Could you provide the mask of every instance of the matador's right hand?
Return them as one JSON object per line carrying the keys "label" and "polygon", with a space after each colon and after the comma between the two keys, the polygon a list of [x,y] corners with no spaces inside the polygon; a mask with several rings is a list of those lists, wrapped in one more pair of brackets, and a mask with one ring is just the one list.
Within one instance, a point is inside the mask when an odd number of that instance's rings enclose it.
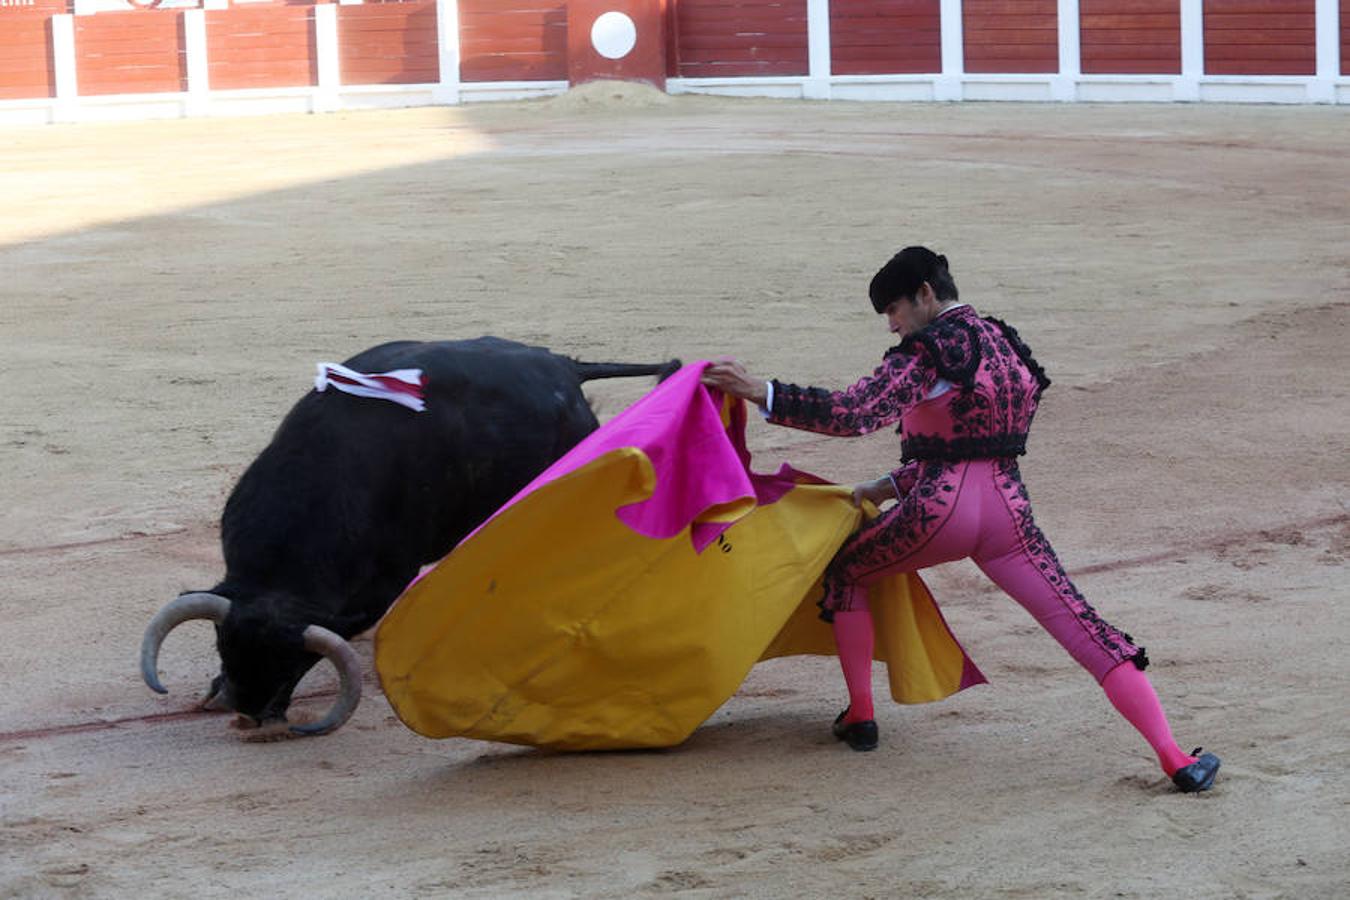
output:
{"label": "matador's right hand", "polygon": [[734,359],[724,357],[706,367],[700,379],[704,385],[718,389],[726,393],[755,403],[763,407],[767,400],[767,384],[765,380],[752,377],[741,363]]}
{"label": "matador's right hand", "polygon": [[855,506],[862,506],[863,501],[867,501],[879,507],[882,503],[889,500],[898,499],[894,484],[888,475],[873,481],[861,483],[855,486],[853,490],[852,499]]}

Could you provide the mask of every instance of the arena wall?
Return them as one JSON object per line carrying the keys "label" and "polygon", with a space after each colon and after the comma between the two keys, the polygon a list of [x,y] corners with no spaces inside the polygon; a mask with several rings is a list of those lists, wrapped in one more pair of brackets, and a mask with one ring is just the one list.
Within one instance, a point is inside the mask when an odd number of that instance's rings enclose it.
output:
{"label": "arena wall", "polygon": [[525,0],[459,0],[459,42],[461,57],[460,79],[466,82],[558,81],[567,79],[567,56],[566,5],[564,0],[542,0],[536,3]]}
{"label": "arena wall", "polygon": [[209,88],[213,90],[240,90],[314,86],[317,82],[317,51],[312,7],[280,5],[205,11],[207,76]]}
{"label": "arena wall", "polygon": [[833,0],[829,3],[831,75],[874,75],[942,73],[941,6],[939,0]]}
{"label": "arena wall", "polygon": [[1080,0],[1082,73],[1092,75],[1180,75],[1182,71],[1180,4],[1174,0],[1134,0],[1128,3],[1117,0]]}
{"label": "arena wall", "polygon": [[[807,0],[746,0],[739,2],[724,0],[679,0],[673,7],[673,53],[668,70],[669,76],[688,78],[803,76],[809,75]],[[885,6],[884,0],[872,5]]]}
{"label": "arena wall", "polygon": [[1205,32],[1205,67],[1207,72],[1226,75],[1314,75],[1316,71],[1316,33],[1314,0],[1206,0],[1204,10]]}
{"label": "arena wall", "polygon": [[55,96],[55,73],[51,48],[50,20],[54,10],[38,8],[0,8],[0,101],[29,98],[50,98]]}
{"label": "arena wall", "polygon": [[[667,91],[848,100],[1032,100],[1350,103],[1350,0],[612,0],[614,12],[643,10],[642,22],[663,22]],[[546,95],[566,90],[580,56],[569,61],[568,0],[409,0],[402,2],[299,0],[0,0],[0,122],[44,122],[456,103]]]}

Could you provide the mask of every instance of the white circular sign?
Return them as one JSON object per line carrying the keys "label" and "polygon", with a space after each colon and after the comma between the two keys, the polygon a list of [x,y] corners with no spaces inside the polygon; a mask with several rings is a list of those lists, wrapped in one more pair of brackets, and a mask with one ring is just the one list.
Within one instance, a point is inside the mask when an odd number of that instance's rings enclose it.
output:
{"label": "white circular sign", "polygon": [[596,52],[609,59],[621,59],[631,52],[636,43],[637,33],[635,24],[629,16],[621,12],[611,11],[603,14],[596,19],[591,30],[591,41]]}

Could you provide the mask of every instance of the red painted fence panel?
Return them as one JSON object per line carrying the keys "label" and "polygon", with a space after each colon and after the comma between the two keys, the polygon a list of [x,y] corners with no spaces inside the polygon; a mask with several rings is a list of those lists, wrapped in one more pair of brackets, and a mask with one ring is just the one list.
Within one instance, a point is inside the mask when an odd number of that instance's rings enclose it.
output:
{"label": "red painted fence panel", "polygon": [[1342,0],[1340,7],[1340,51],[1341,67],[1340,71],[1342,75],[1350,75],[1350,0]]}
{"label": "red painted fence panel", "polygon": [[312,86],[317,83],[316,43],[311,6],[269,6],[253,8],[235,8],[206,11],[208,80],[211,90]]}
{"label": "red painted fence panel", "polygon": [[1086,74],[1180,74],[1181,68],[1180,0],[1080,0],[1080,50],[1082,71]]}
{"label": "red painted fence panel", "polygon": [[50,30],[49,21],[52,11],[25,7],[18,9],[0,9],[0,100],[15,99],[42,99],[54,96],[55,90],[54,68],[50,52]]}
{"label": "red painted fence panel", "polygon": [[439,82],[436,0],[339,6],[337,15],[340,50],[340,75],[343,84],[419,84]]}
{"label": "red painted fence panel", "polygon": [[[670,74],[683,77],[800,76],[808,74],[806,0],[682,0],[671,8]],[[206,12],[210,87],[216,89],[308,86],[317,82],[312,0],[276,0],[271,4]],[[187,84],[180,10],[136,10],[75,18],[77,82],[81,95],[183,91]],[[462,77],[465,81],[566,80],[566,0],[460,0]],[[1205,73],[1213,75],[1313,75],[1316,71],[1315,0],[1204,0]],[[830,13],[833,74],[842,75],[930,73],[941,72],[940,0],[831,0]],[[398,0],[339,7],[340,69],[344,84],[433,83],[439,79],[435,0]],[[1085,74],[1177,74],[1180,70],[1180,0],[1080,0],[1081,59]],[[972,73],[1051,73],[1058,70],[1057,0],[964,0],[965,70]],[[33,5],[0,7],[0,100],[50,98],[55,91],[49,16],[69,10],[69,0],[33,0]],[[1342,74],[1350,74],[1350,2],[1342,2],[1339,18]]]}
{"label": "red painted fence panel", "polygon": [[1058,71],[1058,39],[1057,0],[965,0],[963,11],[965,70],[972,73],[1053,73]]}
{"label": "red painted fence panel", "polygon": [[1205,72],[1210,75],[1312,75],[1316,73],[1315,0],[1204,0]]}
{"label": "red painted fence panel", "polygon": [[941,45],[940,0],[830,0],[830,32],[833,75],[936,73],[941,72]]}
{"label": "red painted fence panel", "polygon": [[470,82],[536,80],[564,80],[568,79],[566,15],[566,0],[459,0],[461,67],[461,80]]}
{"label": "red painted fence panel", "polygon": [[806,0],[680,0],[674,11],[673,52],[668,74],[679,77],[803,76],[809,73]]}
{"label": "red painted fence panel", "polygon": [[180,92],[186,90],[186,69],[181,12],[169,10],[140,10],[124,12],[109,12],[75,18],[76,77],[79,92],[82,96],[158,92]]}

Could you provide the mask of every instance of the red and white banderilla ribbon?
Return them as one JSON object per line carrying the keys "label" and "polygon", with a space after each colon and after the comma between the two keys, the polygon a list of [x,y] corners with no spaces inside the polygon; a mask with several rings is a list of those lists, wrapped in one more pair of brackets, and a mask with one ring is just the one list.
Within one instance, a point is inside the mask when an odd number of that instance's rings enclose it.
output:
{"label": "red and white banderilla ribbon", "polygon": [[418,412],[425,411],[425,390],[427,379],[421,369],[403,369],[382,373],[360,373],[339,364],[320,362],[317,366],[315,389],[321,393],[331,386],[340,391],[357,396],[391,401]]}

